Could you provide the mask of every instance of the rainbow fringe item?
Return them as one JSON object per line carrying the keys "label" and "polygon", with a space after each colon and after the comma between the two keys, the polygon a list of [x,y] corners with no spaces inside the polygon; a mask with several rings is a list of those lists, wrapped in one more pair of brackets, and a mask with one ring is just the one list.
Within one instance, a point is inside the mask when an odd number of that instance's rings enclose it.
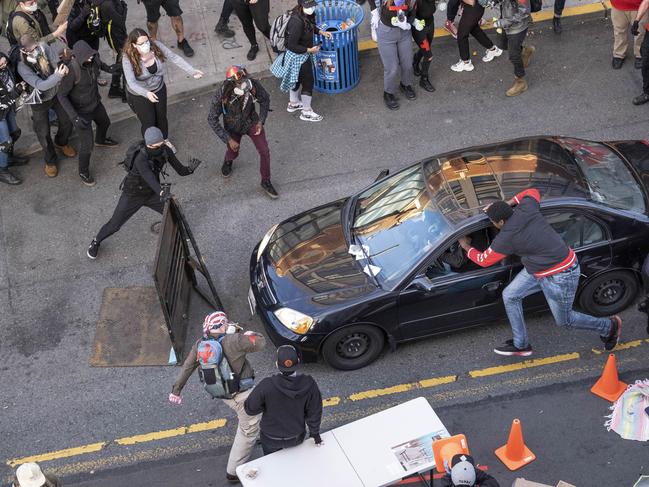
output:
{"label": "rainbow fringe item", "polygon": [[605,426],[609,432],[612,429],[624,439],[640,441],[649,441],[649,415],[644,411],[649,405],[649,379],[641,381],[640,380],[628,386],[627,390],[623,394],[610,408],[613,412],[608,416]]}

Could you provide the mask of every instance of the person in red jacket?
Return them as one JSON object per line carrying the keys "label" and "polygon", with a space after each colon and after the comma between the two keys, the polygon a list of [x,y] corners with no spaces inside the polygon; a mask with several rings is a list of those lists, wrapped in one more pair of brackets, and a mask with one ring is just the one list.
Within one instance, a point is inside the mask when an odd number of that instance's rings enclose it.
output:
{"label": "person in red jacket", "polygon": [[[612,69],[620,69],[625,61],[628,45],[628,40],[630,29],[636,16],[642,0],[611,0],[611,20],[613,28],[614,38],[612,65]],[[647,22],[647,16],[644,16],[639,23],[641,31],[638,36],[635,37],[633,45],[633,52],[635,60],[634,67],[640,70],[642,66],[641,51],[641,47]]]}
{"label": "person in red jacket", "polygon": [[605,345],[605,350],[611,350],[618,344],[622,322],[620,317],[600,318],[577,312],[572,309],[580,275],[580,269],[577,257],[573,250],[567,246],[561,237],[550,225],[540,211],[540,192],[535,189],[527,189],[507,201],[497,201],[486,207],[485,211],[494,226],[501,230],[490,246],[483,252],[471,247],[468,237],[462,237],[458,242],[467,253],[467,257],[480,266],[487,267],[500,261],[509,255],[518,255],[524,267],[503,292],[503,302],[512,328],[513,338],[494,350],[498,355],[529,356],[532,352],[524,320],[522,302],[523,298],[539,291],[543,292],[557,325],[572,328],[596,331]]}

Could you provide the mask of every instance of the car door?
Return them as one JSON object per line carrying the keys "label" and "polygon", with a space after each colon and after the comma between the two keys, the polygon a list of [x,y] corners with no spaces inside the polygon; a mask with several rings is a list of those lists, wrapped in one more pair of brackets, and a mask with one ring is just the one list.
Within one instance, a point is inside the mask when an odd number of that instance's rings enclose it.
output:
{"label": "car door", "polygon": [[499,263],[491,267],[472,269],[465,272],[452,272],[429,277],[423,274],[416,276],[401,292],[398,298],[398,308],[400,339],[404,340],[428,335],[444,331],[461,328],[496,319],[504,315],[501,293],[510,280],[511,266],[504,263]]}

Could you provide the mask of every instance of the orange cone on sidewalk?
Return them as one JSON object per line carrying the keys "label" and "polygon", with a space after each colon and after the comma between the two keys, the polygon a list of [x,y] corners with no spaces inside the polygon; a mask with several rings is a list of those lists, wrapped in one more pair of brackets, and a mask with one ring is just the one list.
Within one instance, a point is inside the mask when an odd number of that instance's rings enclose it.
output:
{"label": "orange cone on sidewalk", "polygon": [[507,444],[495,450],[496,455],[511,471],[516,470],[522,467],[536,459],[535,454],[531,452],[524,443],[521,423],[519,419],[514,419],[511,428]]}
{"label": "orange cone on sidewalk", "polygon": [[446,471],[446,465],[450,469],[451,461],[454,455],[459,454],[469,455],[468,443],[464,434],[451,436],[451,437],[433,441],[432,448],[437,470],[438,472],[443,473]]}
{"label": "orange cone on sidewalk", "polygon": [[612,402],[615,402],[622,394],[626,390],[627,385],[619,380],[616,365],[616,360],[615,355],[610,353],[602,374],[600,378],[591,389],[591,392],[599,396]]}

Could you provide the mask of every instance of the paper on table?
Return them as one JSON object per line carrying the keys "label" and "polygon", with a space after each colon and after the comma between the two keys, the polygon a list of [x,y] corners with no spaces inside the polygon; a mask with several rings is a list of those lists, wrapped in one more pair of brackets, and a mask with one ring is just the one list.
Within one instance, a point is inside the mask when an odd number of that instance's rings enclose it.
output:
{"label": "paper on table", "polygon": [[381,270],[381,268],[377,266],[371,265],[365,265],[362,271],[371,276],[376,276]]}
{"label": "paper on table", "polygon": [[365,258],[365,255],[369,255],[369,246],[365,245],[359,246],[361,245],[352,244],[349,248],[348,253],[349,253],[354,256],[356,260],[359,260]]}

